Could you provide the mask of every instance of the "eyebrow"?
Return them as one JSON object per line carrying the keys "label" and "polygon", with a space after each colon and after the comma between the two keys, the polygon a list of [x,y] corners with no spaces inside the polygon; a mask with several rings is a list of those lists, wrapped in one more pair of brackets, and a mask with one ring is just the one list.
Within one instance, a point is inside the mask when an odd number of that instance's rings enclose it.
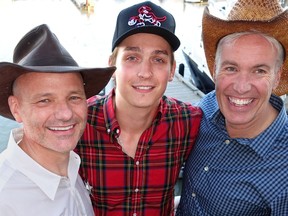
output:
{"label": "eyebrow", "polygon": [[141,51],[139,47],[125,47],[124,51],[131,51],[140,52]]}
{"label": "eyebrow", "polygon": [[235,61],[225,60],[227,61],[220,62],[220,66],[231,65],[238,65]]}
{"label": "eyebrow", "polygon": [[[141,50],[139,47],[125,47],[124,51],[132,51],[139,52],[140,54]],[[156,54],[161,54],[169,56],[168,55],[168,51],[166,50],[155,50],[151,53]]]}
{"label": "eyebrow", "polygon": [[[38,93],[33,96],[33,98],[46,97],[50,97],[58,94],[56,92],[56,94],[53,92],[44,92],[42,93]],[[77,89],[75,90],[70,90],[72,91],[68,92],[68,95],[80,94],[79,95],[85,94],[85,93],[84,89],[83,92],[81,89]]]}
{"label": "eyebrow", "polygon": [[167,50],[156,50],[152,53],[159,54],[167,55],[168,57],[168,53]]}
{"label": "eyebrow", "polygon": [[[233,61],[229,61],[231,60],[227,61],[223,61],[220,66],[222,67],[226,65],[229,65],[238,66],[237,62]],[[268,65],[264,63],[260,64],[257,64],[252,67],[253,68],[259,68],[264,67],[269,69],[272,68]]]}
{"label": "eyebrow", "polygon": [[269,65],[265,64],[258,64],[256,65],[252,68],[257,68],[262,67],[269,68],[270,70],[271,67]]}

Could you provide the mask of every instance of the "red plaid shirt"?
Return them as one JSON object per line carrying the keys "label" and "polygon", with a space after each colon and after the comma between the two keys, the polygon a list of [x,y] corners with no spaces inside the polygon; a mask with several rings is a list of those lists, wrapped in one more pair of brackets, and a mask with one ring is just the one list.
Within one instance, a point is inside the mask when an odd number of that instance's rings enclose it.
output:
{"label": "red plaid shirt", "polygon": [[113,216],[165,216],[174,215],[174,189],[181,167],[191,151],[197,135],[202,115],[202,111],[198,108],[164,96],[161,100],[159,107],[158,114],[148,129],[144,131],[140,138],[134,159],[122,152],[121,147],[117,142],[117,138],[121,132],[121,130],[115,116],[112,99],[114,95],[114,90],[109,95],[101,98],[97,97],[93,97],[88,100],[89,107],[88,112],[88,119],[86,129],[77,147],[76,151],[82,158],[80,173],[87,187],[91,188],[91,198],[96,216],[102,216],[106,215]]}

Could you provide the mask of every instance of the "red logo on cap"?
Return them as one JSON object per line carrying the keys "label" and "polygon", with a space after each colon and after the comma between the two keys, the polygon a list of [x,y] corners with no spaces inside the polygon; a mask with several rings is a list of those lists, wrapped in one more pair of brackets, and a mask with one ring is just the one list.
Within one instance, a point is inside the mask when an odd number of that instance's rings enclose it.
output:
{"label": "red logo on cap", "polygon": [[138,10],[139,14],[136,16],[131,17],[128,22],[128,25],[131,26],[135,25],[138,26],[145,26],[145,23],[148,22],[153,25],[157,26],[161,26],[161,22],[163,22],[166,20],[166,16],[161,17],[157,17],[152,11],[152,9],[148,6],[141,6]]}

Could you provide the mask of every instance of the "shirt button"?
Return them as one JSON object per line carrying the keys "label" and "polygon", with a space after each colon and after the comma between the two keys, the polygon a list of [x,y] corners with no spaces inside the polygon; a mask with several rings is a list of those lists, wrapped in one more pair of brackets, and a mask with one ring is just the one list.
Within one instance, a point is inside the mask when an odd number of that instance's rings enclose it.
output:
{"label": "shirt button", "polygon": [[209,171],[209,167],[207,166],[205,166],[204,169],[204,171],[208,172]]}
{"label": "shirt button", "polygon": [[119,134],[119,129],[116,129],[116,133]]}
{"label": "shirt button", "polygon": [[137,187],[135,190],[136,194],[139,190]]}
{"label": "shirt button", "polygon": [[196,193],[193,192],[192,195],[193,199],[194,198],[196,197]]}
{"label": "shirt button", "polygon": [[137,213],[133,213],[133,216],[137,216]]}
{"label": "shirt button", "polygon": [[138,166],[139,165],[139,161],[136,161],[136,165]]}
{"label": "shirt button", "polygon": [[226,145],[230,144],[230,140],[225,140],[225,144],[228,144]]}
{"label": "shirt button", "polygon": [[111,130],[109,128],[108,130],[107,128],[107,132],[109,135]]}

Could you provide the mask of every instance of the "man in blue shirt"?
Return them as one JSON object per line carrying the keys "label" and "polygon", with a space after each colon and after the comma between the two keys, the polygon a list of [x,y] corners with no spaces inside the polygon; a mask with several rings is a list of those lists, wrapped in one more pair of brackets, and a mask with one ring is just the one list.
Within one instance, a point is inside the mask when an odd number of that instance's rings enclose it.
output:
{"label": "man in blue shirt", "polygon": [[288,11],[283,12],[277,0],[256,0],[246,1],[240,0],[234,5],[227,20],[222,20],[212,16],[206,7],[203,17],[203,42],[208,65],[215,82],[215,90],[204,97],[200,104],[204,113],[197,142],[185,166],[183,187],[181,199],[177,211],[177,216],[185,215],[200,216],[214,215],[219,216],[244,216],[267,215],[288,216],[288,122],[284,104],[280,97],[276,96],[286,94],[288,90],[288,60],[284,53],[288,53],[288,40],[287,31]]}

